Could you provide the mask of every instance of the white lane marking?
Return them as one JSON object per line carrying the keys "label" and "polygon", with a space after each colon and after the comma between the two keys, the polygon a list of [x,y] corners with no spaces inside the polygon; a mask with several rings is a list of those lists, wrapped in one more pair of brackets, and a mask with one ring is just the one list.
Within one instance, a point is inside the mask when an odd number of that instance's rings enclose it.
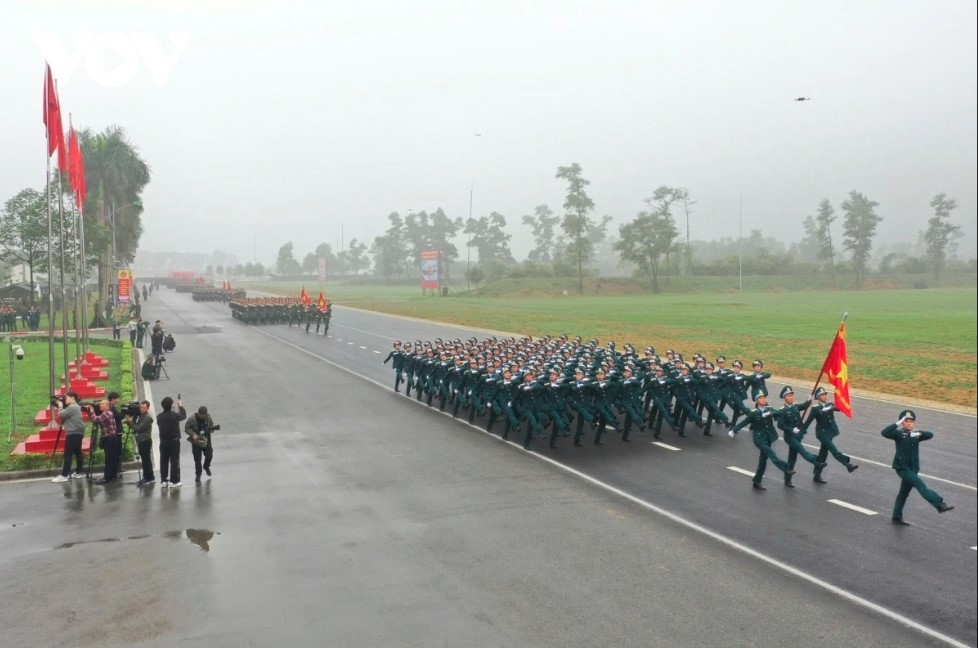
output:
{"label": "white lane marking", "polygon": [[337,341],[341,342],[344,341],[340,338],[337,338],[336,337]]}
{"label": "white lane marking", "polygon": [[978,546],[972,546],[971,549],[977,551],[978,551]]}
{"label": "white lane marking", "polygon": [[[794,576],[813,585],[878,614],[900,625],[917,631],[957,648],[973,648],[968,645],[938,631],[908,618],[902,613],[892,610],[765,554],[700,524],[653,504],[544,455],[526,451],[516,442],[505,440],[481,427],[460,419],[453,420],[516,450],[523,455],[549,464],[601,489],[621,497],[649,511],[707,537],[727,547]],[[335,368],[390,392],[389,387],[313,352],[256,327],[247,325],[259,332]],[[407,403],[450,418],[451,412],[440,412],[412,398],[404,398]],[[754,475],[735,467],[728,467],[729,469]]]}
{"label": "white lane marking", "polygon": [[367,347],[360,345],[362,346],[358,347],[364,350],[368,349],[367,348]]}
{"label": "white lane marking", "polygon": [[[922,478],[938,481],[973,491],[978,491],[978,487],[967,484],[946,479],[931,475],[921,473],[918,475]],[[866,463],[875,465],[886,468],[891,468],[891,464],[880,462],[865,458],[850,455],[851,459],[860,463]],[[820,447],[819,445],[803,444],[807,448],[817,451]]]}
{"label": "white lane marking", "polygon": [[348,345],[354,345],[354,342],[347,342]]}
{"label": "white lane marking", "polygon": [[372,351],[376,354],[380,354],[381,352],[382,351],[374,350]]}
{"label": "white lane marking", "polygon": [[668,450],[675,451],[681,451],[681,448],[669,445],[658,441],[655,441],[651,444]]}
{"label": "white lane marking", "polygon": [[874,511],[848,503],[844,501],[835,499],[829,499],[828,502],[854,511],[862,513],[869,516],[877,515],[878,513]]}
{"label": "white lane marking", "polygon": [[753,477],[755,473],[735,466],[728,466],[727,469],[747,476]]}

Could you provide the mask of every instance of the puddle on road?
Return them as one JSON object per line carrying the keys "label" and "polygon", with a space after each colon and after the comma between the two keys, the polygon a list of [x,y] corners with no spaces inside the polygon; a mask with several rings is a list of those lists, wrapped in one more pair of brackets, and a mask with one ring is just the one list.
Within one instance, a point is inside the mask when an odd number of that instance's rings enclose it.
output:
{"label": "puddle on road", "polygon": [[145,539],[157,537],[163,537],[177,540],[185,538],[187,542],[194,544],[200,549],[205,552],[209,552],[210,547],[209,543],[215,536],[221,533],[203,529],[187,529],[184,531],[169,531],[159,534],[149,534],[119,538],[108,538],[65,543],[53,548],[56,550],[68,549],[79,545],[97,543],[120,542]]}

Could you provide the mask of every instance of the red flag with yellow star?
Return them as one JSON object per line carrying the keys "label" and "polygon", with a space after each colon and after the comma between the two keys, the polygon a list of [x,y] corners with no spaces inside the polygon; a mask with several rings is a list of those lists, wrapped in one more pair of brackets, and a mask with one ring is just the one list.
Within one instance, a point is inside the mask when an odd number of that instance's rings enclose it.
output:
{"label": "red flag with yellow star", "polygon": [[324,294],[321,290],[319,296],[317,303],[318,310],[323,313],[325,313],[327,306],[327,302],[325,298]]}
{"label": "red flag with yellow star", "polygon": [[836,408],[848,417],[852,419],[852,411],[849,391],[848,368],[846,341],[846,329],[844,320],[840,326],[827,357],[822,368],[822,373],[828,376],[828,380],[834,388],[834,399]]}
{"label": "red flag with yellow star", "polygon": [[309,307],[311,300],[303,284],[303,286],[300,295],[300,299],[304,307]]}

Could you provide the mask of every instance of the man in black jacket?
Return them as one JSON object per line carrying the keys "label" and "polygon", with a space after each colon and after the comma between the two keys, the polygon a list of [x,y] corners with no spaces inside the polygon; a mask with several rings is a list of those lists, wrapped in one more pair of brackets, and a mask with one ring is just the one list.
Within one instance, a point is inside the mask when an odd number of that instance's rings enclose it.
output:
{"label": "man in black jacket", "polygon": [[139,405],[139,415],[135,417],[128,416],[124,419],[131,429],[137,445],[137,453],[141,459],[143,475],[141,480],[136,484],[141,486],[154,483],[155,479],[152,461],[152,427],[154,420],[149,411],[151,404],[147,401],[141,401]]}
{"label": "man in black jacket", "polygon": [[179,411],[175,412],[172,409],[174,402],[172,398],[166,396],[161,402],[162,411],[159,415],[157,421],[160,440],[160,468],[162,487],[180,487],[180,464],[179,460],[181,435],[180,422],[187,418],[187,414],[179,398],[176,402]]}

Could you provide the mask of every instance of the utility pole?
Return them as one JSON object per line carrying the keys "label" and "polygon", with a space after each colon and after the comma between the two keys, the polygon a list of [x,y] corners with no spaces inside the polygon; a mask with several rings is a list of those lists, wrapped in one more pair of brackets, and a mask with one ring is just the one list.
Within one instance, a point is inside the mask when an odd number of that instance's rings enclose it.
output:
{"label": "utility pole", "polygon": [[[467,294],[470,294],[470,277],[471,237],[471,233],[467,239],[467,268],[466,272],[467,286]],[[469,221],[467,225],[471,223],[473,216],[474,181],[473,179],[470,189]]]}
{"label": "utility pole", "polygon": [[738,241],[739,263],[739,292],[742,292],[742,250],[743,246],[742,227],[742,191],[739,197],[739,226]]}

